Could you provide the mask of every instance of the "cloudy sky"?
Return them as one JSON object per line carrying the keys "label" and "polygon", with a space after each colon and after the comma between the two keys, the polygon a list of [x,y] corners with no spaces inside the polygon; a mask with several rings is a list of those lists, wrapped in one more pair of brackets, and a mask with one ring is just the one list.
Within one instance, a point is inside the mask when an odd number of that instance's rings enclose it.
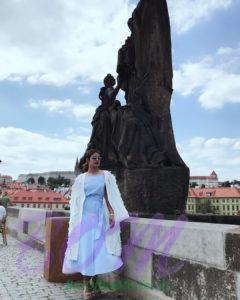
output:
{"label": "cloudy sky", "polygon": [[[98,99],[98,91],[102,85],[101,80],[109,71],[115,75],[117,52],[129,33],[126,23],[138,1],[132,0],[50,0],[1,0],[0,25],[0,158],[3,162],[0,166],[0,173],[11,175],[16,179],[18,174],[54,170],[72,170],[77,156],[82,156],[91,133],[91,119],[96,108],[100,103]],[[181,155],[190,168],[192,175],[209,175],[212,170],[216,170],[220,180],[240,179],[240,52],[239,23],[240,0],[168,0],[172,31],[174,71],[174,91],[171,108],[176,142]],[[124,106],[124,97],[120,94],[120,100]]]}

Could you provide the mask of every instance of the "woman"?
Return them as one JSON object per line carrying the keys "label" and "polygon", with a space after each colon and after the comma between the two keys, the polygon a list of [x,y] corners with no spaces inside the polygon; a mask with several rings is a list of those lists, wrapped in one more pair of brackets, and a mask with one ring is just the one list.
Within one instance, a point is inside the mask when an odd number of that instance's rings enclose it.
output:
{"label": "woman", "polygon": [[70,217],[68,237],[68,243],[63,264],[63,274],[70,274],[79,272],[83,275],[84,289],[84,299],[89,299],[93,296],[101,293],[97,280],[97,274],[99,274],[111,272],[121,267],[123,263],[121,257],[120,221],[130,217],[123,203],[116,181],[115,176],[108,171],[99,169],[101,159],[100,152],[95,149],[87,150],[86,159],[84,167],[86,172],[77,176],[72,189],[72,193],[70,203]]}

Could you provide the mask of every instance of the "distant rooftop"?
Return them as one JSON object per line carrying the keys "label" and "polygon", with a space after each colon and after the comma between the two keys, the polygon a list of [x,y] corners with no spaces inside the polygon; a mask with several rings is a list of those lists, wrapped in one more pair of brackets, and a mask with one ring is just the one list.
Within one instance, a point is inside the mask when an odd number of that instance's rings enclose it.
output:
{"label": "distant rooftop", "polygon": [[221,198],[240,198],[240,189],[235,187],[229,187],[225,188],[223,187],[220,187],[216,188],[189,188],[189,192],[188,196],[194,198],[204,198],[208,197]]}
{"label": "distant rooftop", "polygon": [[209,175],[211,176],[190,176],[190,180],[199,180],[204,179],[202,180],[211,179],[209,180],[213,179],[217,179],[218,177],[218,176],[215,171],[211,171],[213,172]]}

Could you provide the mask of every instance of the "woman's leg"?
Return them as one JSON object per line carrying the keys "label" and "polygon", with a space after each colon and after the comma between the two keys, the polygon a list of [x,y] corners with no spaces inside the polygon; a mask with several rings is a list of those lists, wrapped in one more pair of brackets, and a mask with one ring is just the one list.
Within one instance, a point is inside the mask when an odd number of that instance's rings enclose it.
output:
{"label": "woman's leg", "polygon": [[89,276],[83,275],[84,290],[83,292],[84,298],[85,300],[90,299],[92,298],[93,294],[93,290],[90,284],[90,282],[91,276]]}
{"label": "woman's leg", "polygon": [[100,288],[99,281],[97,275],[95,275],[91,278],[91,282],[93,290],[95,295],[101,295],[102,293],[101,289]]}

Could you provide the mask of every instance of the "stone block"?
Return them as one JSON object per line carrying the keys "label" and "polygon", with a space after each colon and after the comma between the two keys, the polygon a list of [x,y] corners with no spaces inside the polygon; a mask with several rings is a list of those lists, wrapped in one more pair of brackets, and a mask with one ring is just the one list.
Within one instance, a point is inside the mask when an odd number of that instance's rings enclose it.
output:
{"label": "stone block", "polygon": [[125,245],[123,248],[123,260],[124,264],[123,271],[123,276],[129,278],[133,279],[133,280],[148,286],[151,287],[152,285],[152,251],[131,245]]}
{"label": "stone block", "polygon": [[174,214],[178,211],[183,212],[185,209],[189,183],[189,169],[186,167],[177,167],[152,168],[143,168],[120,170],[117,174],[119,187],[124,199],[128,211],[132,212],[153,213]]}
{"label": "stone block", "polygon": [[159,254],[153,254],[153,272],[152,276],[153,286],[159,286],[163,280],[166,285],[165,294],[177,300],[194,300],[203,299],[207,300],[211,299],[226,300],[230,300],[237,299],[236,280],[234,271],[222,270],[212,267],[206,266],[192,262],[177,259]]}
{"label": "stone block", "polygon": [[162,220],[156,219],[132,218],[131,221],[131,230],[130,237],[131,243],[136,246],[181,259],[185,259],[209,265],[213,267],[222,268],[222,269],[226,268],[225,245],[225,235],[227,231],[238,228],[240,227],[235,225],[215,224],[210,224],[195,222]]}
{"label": "stone block", "polygon": [[62,273],[62,268],[64,256],[67,246],[67,238],[68,230],[69,218],[65,217],[54,217],[52,218],[48,218],[46,224],[46,237],[44,259],[44,277],[47,281],[54,282],[65,282],[69,280],[81,280],[83,276],[79,273],[67,275]]}
{"label": "stone block", "polygon": [[225,242],[225,251],[226,255],[227,267],[231,270],[237,271],[240,272],[240,228],[236,229],[234,229],[226,233]]}

